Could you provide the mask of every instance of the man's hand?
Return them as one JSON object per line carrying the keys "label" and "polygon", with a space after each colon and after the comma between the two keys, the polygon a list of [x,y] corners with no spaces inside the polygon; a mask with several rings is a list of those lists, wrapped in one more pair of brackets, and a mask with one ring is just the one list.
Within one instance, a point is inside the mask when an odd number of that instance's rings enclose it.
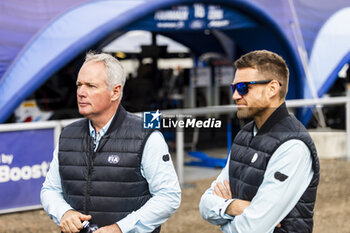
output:
{"label": "man's hand", "polygon": [[122,232],[118,225],[116,224],[110,224],[112,225],[105,226],[101,228],[100,228],[96,231],[93,233],[122,233]]}
{"label": "man's hand", "polygon": [[[242,214],[245,209],[249,206],[251,202],[243,200],[237,199],[236,199],[228,206],[225,213],[233,217],[237,216]],[[224,180],[224,183],[218,182],[214,188],[214,190],[213,194],[223,198],[226,199],[232,199],[232,195],[229,182],[226,180]],[[275,227],[279,228],[282,227],[280,223]]]}
{"label": "man's hand", "polygon": [[[229,215],[234,217],[235,216],[242,214],[245,208],[247,208],[250,204],[250,202],[248,201],[237,199],[236,199],[228,206],[225,213]],[[216,187],[215,185],[213,194],[223,198],[226,199],[232,199],[232,195],[229,182],[226,180],[225,179],[223,183],[219,182],[217,182]]]}
{"label": "man's hand", "polygon": [[250,202],[248,201],[237,199],[233,201],[232,201],[228,207],[227,208],[225,213],[229,215],[234,217],[235,216],[241,215],[246,208],[250,205]]}
{"label": "man's hand", "polygon": [[220,183],[222,182],[217,182],[215,188],[214,186],[214,190],[213,194],[223,198],[226,199],[232,199],[232,194],[230,189],[230,185],[228,181],[226,180],[224,180],[224,184]]}
{"label": "man's hand", "polygon": [[81,213],[74,210],[68,210],[68,211],[64,213],[60,222],[60,227],[62,232],[65,233],[78,233],[83,228],[82,223],[83,221],[92,219],[91,218],[91,215],[85,215]]}

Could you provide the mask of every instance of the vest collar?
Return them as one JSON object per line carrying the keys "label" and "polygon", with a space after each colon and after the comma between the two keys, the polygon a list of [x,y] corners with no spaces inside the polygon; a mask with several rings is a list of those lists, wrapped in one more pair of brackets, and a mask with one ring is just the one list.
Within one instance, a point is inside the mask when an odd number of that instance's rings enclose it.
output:
{"label": "vest collar", "polygon": [[289,115],[285,102],[279,106],[271,115],[262,126],[258,131],[257,135],[261,135],[266,133],[267,132],[277,123],[282,119],[288,116],[290,116]]}
{"label": "vest collar", "polygon": [[121,104],[118,107],[117,112],[116,112],[109,128],[106,133],[106,135],[108,135],[115,130],[119,128],[120,124],[121,125],[125,118],[127,114],[127,112]]}

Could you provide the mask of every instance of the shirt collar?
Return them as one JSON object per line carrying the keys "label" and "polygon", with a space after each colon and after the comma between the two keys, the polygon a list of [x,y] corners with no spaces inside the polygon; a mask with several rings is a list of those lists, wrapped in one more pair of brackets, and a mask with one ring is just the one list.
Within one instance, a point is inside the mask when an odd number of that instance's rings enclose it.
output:
{"label": "shirt collar", "polygon": [[253,131],[253,136],[255,137],[258,132],[258,128],[257,128],[256,124],[254,124]]}
{"label": "shirt collar", "polygon": [[[111,124],[115,114],[113,116],[104,127],[100,130],[99,134],[99,138],[100,137],[104,136],[107,131],[109,128]],[[93,126],[92,125],[91,121],[89,119],[89,126],[90,136],[93,136],[91,137],[96,138],[96,132]]]}
{"label": "shirt collar", "polygon": [[285,102],[279,106],[271,115],[257,132],[258,135],[261,135],[267,132],[277,123],[282,119],[288,116],[290,116],[289,115]]}

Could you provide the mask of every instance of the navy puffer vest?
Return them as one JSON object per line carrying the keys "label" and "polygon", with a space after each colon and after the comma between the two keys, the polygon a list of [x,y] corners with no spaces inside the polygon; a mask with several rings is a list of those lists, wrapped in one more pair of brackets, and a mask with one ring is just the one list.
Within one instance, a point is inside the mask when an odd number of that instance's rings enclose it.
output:
{"label": "navy puffer vest", "polygon": [[[96,224],[100,227],[107,225],[113,224],[144,205],[150,199],[151,195],[149,191],[148,183],[142,175],[140,170],[141,162],[144,146],[148,138],[152,131],[142,129],[142,123],[141,118],[129,113],[120,105],[114,118],[106,134],[102,138],[95,153],[93,149],[93,139],[89,133],[88,119],[84,119],[65,127],[61,134],[59,144],[59,168],[64,196],[64,199],[76,210],[83,213],[92,215],[91,222]],[[154,232],[160,232],[158,227]]]}
{"label": "navy puffer vest", "polygon": [[254,124],[252,121],[242,128],[235,138],[232,146],[229,167],[229,175],[231,190],[234,198],[251,201],[256,194],[258,189],[262,182],[267,165],[272,155],[280,145],[289,140],[296,139],[303,141],[308,147],[311,153],[313,164],[314,175],[308,187],[296,205],[286,217],[281,222],[282,228],[275,228],[274,232],[303,233],[312,232],[313,226],[313,213],[316,197],[317,188],[319,181],[319,163],[315,146],[307,131],[301,123],[294,117],[289,114],[284,103],[269,117],[269,118],[260,129],[254,138],[253,133]]}

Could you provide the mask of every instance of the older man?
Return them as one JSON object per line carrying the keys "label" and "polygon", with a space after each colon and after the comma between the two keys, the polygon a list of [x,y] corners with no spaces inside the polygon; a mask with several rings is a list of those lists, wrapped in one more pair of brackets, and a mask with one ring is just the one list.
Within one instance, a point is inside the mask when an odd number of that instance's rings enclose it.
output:
{"label": "older man", "polygon": [[159,131],[151,131],[142,129],[142,119],[128,112],[120,105],[125,78],[124,70],[118,60],[107,54],[95,54],[89,53],[78,75],[77,82],[77,97],[79,112],[86,118],[69,125],[62,131],[52,162],[41,192],[41,200],[45,210],[63,232],[78,232],[83,228],[82,222],[87,220],[99,226],[97,233],[110,232],[159,232],[161,224],[169,218],[179,207],[181,196],[181,192],[177,178],[165,140]]}
{"label": "older man", "polygon": [[287,93],[289,72],[285,61],[277,54],[265,50],[261,51],[254,51],[243,56],[235,62],[236,71],[234,81],[232,85],[233,98],[238,106],[237,116],[242,119],[249,118],[254,119],[242,128],[235,138],[227,164],[218,177],[203,195],[200,204],[200,210],[202,217],[213,224],[220,225],[223,232],[258,233],[287,232],[301,233],[312,232],[313,224],[313,212],[319,178],[319,164],[314,144],[307,131],[295,117],[289,115],[285,103],[285,98]]}

